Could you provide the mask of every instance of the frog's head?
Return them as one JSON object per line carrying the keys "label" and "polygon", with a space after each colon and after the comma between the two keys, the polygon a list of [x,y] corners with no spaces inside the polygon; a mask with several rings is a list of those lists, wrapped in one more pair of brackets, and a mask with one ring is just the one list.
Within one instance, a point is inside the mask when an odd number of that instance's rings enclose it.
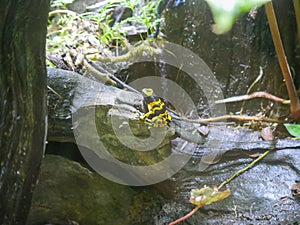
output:
{"label": "frog's head", "polygon": [[142,91],[146,96],[152,96],[154,92],[153,93],[153,89],[149,88],[143,88]]}

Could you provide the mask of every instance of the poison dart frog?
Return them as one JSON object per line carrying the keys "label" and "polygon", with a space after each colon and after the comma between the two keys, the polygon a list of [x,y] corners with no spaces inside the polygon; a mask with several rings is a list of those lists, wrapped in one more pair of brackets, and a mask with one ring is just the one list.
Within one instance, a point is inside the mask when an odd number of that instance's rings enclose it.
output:
{"label": "poison dart frog", "polygon": [[169,113],[165,104],[162,99],[156,96],[151,88],[145,88],[141,91],[146,95],[144,98],[144,106],[148,111],[143,115],[140,118],[145,121],[146,124],[153,125],[153,127],[164,127],[168,125],[172,120],[172,118]]}

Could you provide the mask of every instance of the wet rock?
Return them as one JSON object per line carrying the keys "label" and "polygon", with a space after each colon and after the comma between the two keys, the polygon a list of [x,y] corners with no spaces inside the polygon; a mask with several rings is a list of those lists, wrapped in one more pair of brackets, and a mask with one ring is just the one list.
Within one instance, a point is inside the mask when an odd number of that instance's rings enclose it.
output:
{"label": "wet rock", "polygon": [[[225,187],[230,188],[232,195],[224,200],[211,205],[202,207],[198,212],[182,224],[218,224],[222,225],[229,224],[239,225],[254,224],[262,225],[267,224],[298,224],[300,220],[300,207],[299,200],[293,194],[290,188],[299,179],[300,169],[300,160],[299,149],[289,149],[272,152],[255,166],[236,178]],[[247,166],[253,159],[243,157],[243,155],[233,157],[228,157],[224,156],[221,162],[208,168],[203,171],[199,171],[199,166],[200,160],[192,159],[175,177],[178,183],[178,191],[176,197],[170,202],[165,204],[162,209],[163,215],[159,224],[177,219],[191,211],[193,207],[188,201],[190,189],[200,188],[206,185],[211,186],[220,184],[239,170]]]}
{"label": "wet rock", "polygon": [[70,4],[67,5],[67,8],[78,13],[83,13],[87,11],[87,7],[92,5],[100,1],[94,0],[76,0],[74,1]]}
{"label": "wet rock", "polygon": [[[86,12],[88,7],[98,2],[101,2],[98,0],[73,0],[72,3],[70,3],[66,4],[67,9],[71,10],[78,13],[82,13]],[[57,1],[58,2],[57,0],[51,0],[51,5]],[[56,9],[52,7],[51,10],[55,10]],[[61,2],[60,0],[59,2]],[[103,1],[104,3],[104,0]]]}

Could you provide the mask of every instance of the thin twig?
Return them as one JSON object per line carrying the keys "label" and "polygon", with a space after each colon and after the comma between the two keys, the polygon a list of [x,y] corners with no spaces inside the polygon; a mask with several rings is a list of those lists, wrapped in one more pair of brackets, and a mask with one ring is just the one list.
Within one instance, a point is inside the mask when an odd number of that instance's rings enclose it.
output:
{"label": "thin twig", "polygon": [[57,95],[60,100],[63,98],[60,94],[57,93],[54,89],[47,85],[47,88],[56,95]]}
{"label": "thin twig", "polygon": [[259,74],[255,80],[250,86],[247,90],[246,94],[249,94],[254,86],[257,84],[262,77],[263,75],[263,70],[261,66],[260,65],[260,70]]}
{"label": "thin twig", "polygon": [[246,167],[240,170],[235,173],[229,178],[221,184],[219,185],[218,189],[220,189],[224,186],[230,182],[235,178],[241,174],[245,172],[251,168],[258,162],[264,158],[266,156],[267,156],[270,151],[269,150],[263,153],[263,154],[253,161]]}
{"label": "thin twig", "polygon": [[282,122],[277,119],[276,119],[265,117],[251,116],[247,116],[241,115],[243,116],[237,115],[225,115],[223,116],[215,117],[204,119],[189,119],[182,117],[171,116],[174,118],[184,121],[195,123],[205,124],[209,124],[211,122],[221,121],[228,120],[247,121],[259,121],[275,123],[280,123]]}
{"label": "thin twig", "polygon": [[[263,75],[263,71],[262,67],[260,67],[260,71],[258,76],[255,80],[250,86],[247,90],[246,94],[248,95],[253,87],[255,86],[262,77]],[[243,109],[245,104],[245,100],[242,104],[240,112],[240,115],[242,115]]]}
{"label": "thin twig", "polygon": [[236,96],[224,99],[215,101],[215,104],[225,103],[241,101],[248,100],[255,98],[264,98],[278,102],[284,104],[288,104],[291,102],[288,100],[286,100],[273,95],[265,92],[256,92],[246,95]]}
{"label": "thin twig", "polygon": [[169,224],[169,225],[173,225],[178,224],[178,223],[183,221],[190,217],[191,216],[198,211],[198,209],[203,205],[197,205],[193,210],[184,216],[175,221],[174,221],[170,223]]}
{"label": "thin twig", "polygon": [[136,93],[140,94],[142,93],[132,87],[128,85],[116,77],[111,73],[105,69],[103,68],[100,69],[94,62],[86,58],[86,59],[91,65],[92,66],[97,70],[100,72],[100,70],[103,70],[110,78],[111,79],[118,83],[119,87],[120,85],[122,89],[124,88],[128,88],[127,89]]}
{"label": "thin twig", "polygon": [[83,61],[83,64],[86,69],[87,74],[88,73],[90,72],[94,77],[99,79],[106,83],[110,84],[111,85],[116,86],[117,83],[108,76],[108,74],[104,73],[102,73],[91,65],[89,63],[85,58]]}

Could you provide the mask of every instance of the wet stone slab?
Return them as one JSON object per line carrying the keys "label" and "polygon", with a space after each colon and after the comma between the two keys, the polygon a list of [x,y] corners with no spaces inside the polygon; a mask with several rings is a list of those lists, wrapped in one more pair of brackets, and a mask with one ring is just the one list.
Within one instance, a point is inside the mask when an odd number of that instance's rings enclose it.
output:
{"label": "wet stone slab", "polygon": [[[202,207],[199,211],[185,222],[180,224],[240,224],[299,224],[300,218],[300,201],[292,195],[290,188],[299,179],[300,165],[300,149],[289,149],[272,152],[264,159],[255,166],[229,183],[226,187],[230,188],[232,195],[220,202],[207,206]],[[159,224],[164,224],[163,221],[174,220],[186,214],[193,209],[193,205],[188,203],[189,191],[193,188],[200,188],[206,185],[210,186],[219,185],[237,171],[247,166],[253,159],[241,156],[229,157],[224,156],[218,164],[211,166],[204,171],[200,172],[199,167],[200,159],[191,159],[189,163],[175,176],[178,183],[177,193],[172,202],[166,203],[162,209],[164,215]]]}

